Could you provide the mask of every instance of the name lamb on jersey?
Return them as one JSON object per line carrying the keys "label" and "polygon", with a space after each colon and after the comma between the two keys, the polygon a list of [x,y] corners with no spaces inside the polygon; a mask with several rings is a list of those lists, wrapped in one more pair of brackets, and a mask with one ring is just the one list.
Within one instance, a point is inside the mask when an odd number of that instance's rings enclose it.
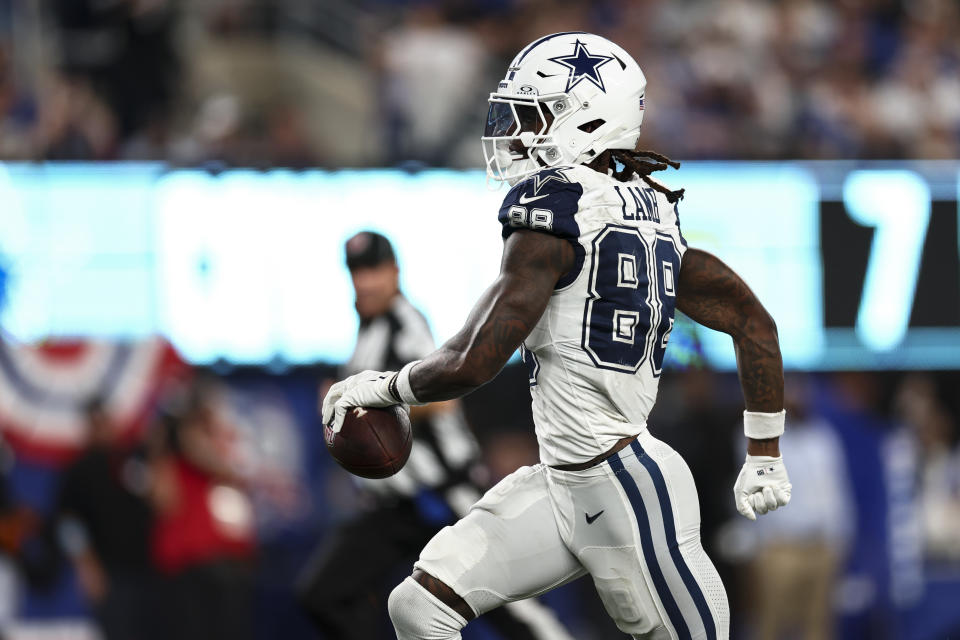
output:
{"label": "name lamb on jersey", "polygon": [[624,220],[631,221],[649,221],[660,224],[661,220],[657,195],[655,190],[648,186],[642,185],[629,185],[625,184],[612,186],[614,190],[622,203],[622,215]]}

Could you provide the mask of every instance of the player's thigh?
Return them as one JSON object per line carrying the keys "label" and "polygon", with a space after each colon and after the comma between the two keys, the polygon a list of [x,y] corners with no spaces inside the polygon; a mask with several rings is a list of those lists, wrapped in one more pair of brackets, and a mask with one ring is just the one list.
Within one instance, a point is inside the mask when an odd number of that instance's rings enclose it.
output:
{"label": "player's thigh", "polygon": [[643,638],[674,634],[680,637],[726,638],[729,615],[723,586],[712,564],[703,552],[699,537],[699,512],[696,492],[690,472],[683,460],[668,446],[643,433],[636,443],[617,454],[602,465],[584,472],[550,472],[550,485],[570,546],[590,573],[607,610],[622,631]]}
{"label": "player's thigh", "polygon": [[584,570],[566,547],[558,531],[546,486],[542,464],[532,467],[523,467],[504,479],[484,495],[462,520],[441,530],[425,547],[416,566],[447,584],[479,615],[502,604],[537,595],[569,581],[583,574]]}

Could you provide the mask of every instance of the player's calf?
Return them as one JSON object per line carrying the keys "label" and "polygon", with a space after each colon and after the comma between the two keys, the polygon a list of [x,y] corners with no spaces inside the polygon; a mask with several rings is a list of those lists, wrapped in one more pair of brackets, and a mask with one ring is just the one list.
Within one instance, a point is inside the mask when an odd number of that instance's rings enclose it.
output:
{"label": "player's calf", "polygon": [[460,630],[468,623],[468,618],[460,613],[432,592],[439,589],[429,589],[421,583],[425,580],[431,581],[442,591],[445,587],[465,608],[470,618],[474,617],[471,610],[448,586],[419,570],[414,573],[419,581],[412,576],[407,578],[391,592],[388,603],[389,614],[393,623],[398,640],[457,640],[461,639]]}

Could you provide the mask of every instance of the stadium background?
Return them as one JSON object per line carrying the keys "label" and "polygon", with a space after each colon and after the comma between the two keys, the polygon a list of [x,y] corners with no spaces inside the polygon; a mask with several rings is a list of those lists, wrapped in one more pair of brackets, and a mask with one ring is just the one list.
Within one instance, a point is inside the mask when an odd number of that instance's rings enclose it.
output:
{"label": "stadium background", "polygon": [[[4,438],[0,576],[0,629],[12,638],[91,638],[90,611],[55,513],[61,471],[82,444],[81,404],[97,386],[125,409],[116,420],[131,445],[150,441],[162,396],[173,387],[201,387],[214,398],[240,495],[226,495],[224,513],[255,545],[251,605],[237,610],[261,638],[314,638],[292,597],[292,579],[315,543],[358,508],[349,480],[324,453],[316,422],[317,385],[349,354],[356,325],[342,254],[342,241],[358,228],[380,228],[396,241],[406,291],[427,313],[439,340],[450,336],[497,265],[496,194],[485,191],[478,139],[487,96],[515,50],[544,33],[578,28],[607,35],[633,53],[649,78],[643,144],[685,162],[667,181],[689,190],[680,212],[689,241],[713,250],[744,274],[780,323],[796,440],[783,442],[797,497],[792,509],[753,526],[735,518],[729,494],[740,456],[737,389],[729,345],[679,322],[650,429],[686,455],[700,486],[705,544],[722,569],[734,609],[735,638],[751,638],[771,610],[784,616],[803,594],[787,592],[785,608],[762,598],[765,573],[810,580],[809,568],[777,563],[784,549],[806,550],[828,581],[801,589],[827,589],[835,638],[949,638],[960,634],[960,433],[960,232],[960,8],[950,0],[564,2],[556,0],[441,1],[125,0],[0,0],[0,417]],[[464,403],[495,478],[535,458],[524,373],[516,363]],[[547,597],[578,638],[616,638],[588,582],[582,580]],[[480,621],[464,637],[493,638]]]}

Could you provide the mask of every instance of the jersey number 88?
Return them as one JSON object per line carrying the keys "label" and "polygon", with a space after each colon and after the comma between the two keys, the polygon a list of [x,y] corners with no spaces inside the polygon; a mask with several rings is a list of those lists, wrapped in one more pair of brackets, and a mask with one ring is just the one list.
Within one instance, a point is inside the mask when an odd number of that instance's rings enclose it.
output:
{"label": "jersey number 88", "polygon": [[582,346],[596,367],[636,374],[647,361],[655,378],[660,375],[668,338],[673,325],[677,282],[681,256],[675,240],[670,236],[658,233],[652,240],[645,238],[637,228],[608,225],[593,239],[590,277],[588,285],[589,296],[585,304],[583,326]]}

